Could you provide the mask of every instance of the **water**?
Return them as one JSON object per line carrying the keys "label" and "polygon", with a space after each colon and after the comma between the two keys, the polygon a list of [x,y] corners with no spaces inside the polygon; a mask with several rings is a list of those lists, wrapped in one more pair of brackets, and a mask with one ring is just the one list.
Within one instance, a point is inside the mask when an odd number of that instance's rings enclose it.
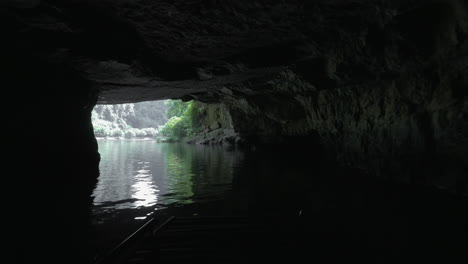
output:
{"label": "water", "polygon": [[162,208],[176,204],[185,204],[215,198],[231,188],[234,168],[240,164],[242,159],[242,153],[234,149],[229,149],[218,146],[209,146],[172,143],[160,143],[150,140],[98,140],[99,150],[101,156],[99,180],[93,194],[95,207],[113,209],[137,209],[147,207]]}
{"label": "water", "polygon": [[[179,207],[183,210],[174,210],[170,215],[177,215],[191,206],[198,215],[222,215],[226,212],[264,219],[295,219],[302,223],[295,226],[282,225],[289,233],[291,227],[300,229],[300,234],[307,234],[306,239],[332,252],[348,250],[352,253],[360,249],[366,256],[369,251],[379,256],[385,256],[387,249],[392,249],[392,253],[411,252],[416,249],[407,242],[418,236],[420,241],[413,240],[413,245],[427,245],[428,240],[438,250],[429,250],[424,246],[420,252],[437,252],[443,246],[448,253],[454,248],[465,254],[466,250],[454,241],[467,241],[465,229],[468,216],[466,203],[458,202],[445,194],[384,181],[362,174],[360,170],[353,170],[330,164],[308,146],[260,148],[251,148],[243,152],[218,146],[175,144],[161,144],[153,141],[121,140],[101,140],[98,145],[102,160],[100,164],[101,175],[94,193],[94,204],[93,213],[94,233],[89,239],[96,256],[102,256],[136,230],[152,213],[157,220],[164,212]],[[220,203],[208,203],[208,210],[203,211],[197,206],[206,201],[214,201],[219,198]],[[224,211],[218,211],[218,204]],[[156,210],[160,208],[170,208],[167,210]],[[440,216],[444,217],[444,221],[440,222]]]}

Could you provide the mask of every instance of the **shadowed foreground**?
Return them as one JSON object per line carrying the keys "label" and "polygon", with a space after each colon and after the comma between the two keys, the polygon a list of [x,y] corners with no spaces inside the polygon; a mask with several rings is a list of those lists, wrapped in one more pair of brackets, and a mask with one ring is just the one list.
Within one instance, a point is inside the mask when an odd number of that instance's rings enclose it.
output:
{"label": "shadowed foreground", "polygon": [[[288,207],[270,197],[270,203],[257,203],[263,199],[249,200],[247,210],[239,210],[239,200],[226,200],[188,206],[163,214],[146,228],[137,234],[110,258],[108,263],[267,263],[272,261],[320,263],[466,263],[468,259],[467,203],[463,199],[428,189],[417,189],[413,187],[382,184],[368,180],[357,182],[354,177],[353,184],[332,185],[328,182],[317,183],[315,192],[309,193],[312,201],[296,211],[292,204]],[[293,197],[282,198],[284,203]]]}

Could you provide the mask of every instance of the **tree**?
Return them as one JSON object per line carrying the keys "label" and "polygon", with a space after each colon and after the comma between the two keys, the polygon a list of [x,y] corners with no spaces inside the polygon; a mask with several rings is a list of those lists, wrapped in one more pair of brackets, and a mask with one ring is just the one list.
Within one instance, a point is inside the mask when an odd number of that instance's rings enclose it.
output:
{"label": "tree", "polygon": [[180,100],[173,100],[167,102],[168,109],[167,116],[171,118],[169,120],[161,129],[161,135],[168,137],[169,140],[174,141],[178,141],[182,139],[187,137],[192,136],[201,131],[203,126],[202,123],[203,117],[205,113],[205,109],[202,103],[194,101],[184,102]]}

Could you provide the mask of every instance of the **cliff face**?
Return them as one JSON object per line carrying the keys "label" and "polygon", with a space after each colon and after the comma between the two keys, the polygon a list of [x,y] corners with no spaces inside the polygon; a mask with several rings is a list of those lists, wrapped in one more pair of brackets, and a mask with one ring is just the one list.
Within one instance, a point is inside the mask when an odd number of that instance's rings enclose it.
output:
{"label": "cliff face", "polygon": [[166,115],[167,107],[164,101],[153,101],[149,102],[143,102],[134,104],[102,105],[96,105],[93,110],[92,115],[92,119],[94,131],[96,137],[104,137],[108,136],[113,137],[136,137],[155,137],[159,131],[159,127],[163,126],[168,120]]}
{"label": "cliff face", "polygon": [[233,125],[232,117],[229,110],[224,103],[213,103],[209,104],[202,104],[203,109],[202,118],[200,122],[202,126],[202,130],[193,137],[188,139],[188,143],[203,144],[234,144],[243,143],[241,138]]}
{"label": "cliff face", "polygon": [[[11,167],[23,167],[22,161],[13,158],[24,154],[18,149],[30,149],[32,154],[25,160],[34,165],[21,172],[22,177],[12,178],[13,184],[28,182],[30,193],[23,200],[39,199],[44,205],[49,203],[46,193],[54,192],[51,186],[60,182],[63,190],[61,203],[36,208],[36,213],[62,214],[54,209],[67,205],[80,207],[85,215],[87,198],[98,173],[98,153],[91,126],[91,110],[96,103],[128,103],[169,98],[194,99],[207,103],[218,103],[227,109],[235,131],[245,138],[284,143],[296,137],[307,138],[316,143],[327,156],[351,167],[357,167],[377,176],[420,185],[438,186],[452,193],[467,193],[468,135],[468,2],[461,0],[441,1],[409,0],[259,1],[168,1],[140,0],[96,1],[74,0],[65,1],[9,0],[0,4],[0,26],[2,33],[1,65],[6,85],[4,98],[20,101],[25,106],[6,118],[7,126],[23,131],[7,144]],[[32,144],[19,140],[30,136],[25,123],[41,127]],[[74,217],[76,211],[67,210],[67,214]],[[48,175],[39,181],[36,174]],[[61,182],[64,173],[70,176]],[[57,231],[56,242],[62,238]]]}

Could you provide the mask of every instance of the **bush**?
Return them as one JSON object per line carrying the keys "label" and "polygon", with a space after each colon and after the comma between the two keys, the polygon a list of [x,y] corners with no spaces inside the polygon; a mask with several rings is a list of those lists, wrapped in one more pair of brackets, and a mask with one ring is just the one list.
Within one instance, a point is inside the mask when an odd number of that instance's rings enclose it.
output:
{"label": "bush", "polygon": [[159,134],[158,133],[157,129],[153,128],[145,128],[141,130],[146,134],[146,137],[155,137]]}
{"label": "bush", "polygon": [[197,133],[201,131],[203,126],[202,121],[205,113],[205,109],[202,103],[197,102],[193,101],[187,102],[183,102],[180,100],[167,101],[168,109],[168,114],[169,120],[160,130],[161,135],[166,137],[172,141],[177,141],[182,139],[186,137],[192,136]]}
{"label": "bush", "polygon": [[146,137],[147,135],[145,131],[140,129],[134,129],[134,130],[136,137]]}
{"label": "bush", "polygon": [[188,124],[184,118],[175,116],[169,119],[169,120],[161,130],[161,134],[173,140],[179,140],[186,136],[187,136]]}
{"label": "bush", "polygon": [[125,133],[125,135],[124,133],[125,138],[133,138],[137,135],[136,134],[132,129],[128,129]]}
{"label": "bush", "polygon": [[112,129],[109,134],[111,135],[109,136],[116,137],[122,137],[124,134],[122,130],[117,128],[113,129]]}
{"label": "bush", "polygon": [[94,133],[96,137],[107,137],[108,135],[108,130],[107,132],[106,128],[101,127],[98,127],[94,128]]}

